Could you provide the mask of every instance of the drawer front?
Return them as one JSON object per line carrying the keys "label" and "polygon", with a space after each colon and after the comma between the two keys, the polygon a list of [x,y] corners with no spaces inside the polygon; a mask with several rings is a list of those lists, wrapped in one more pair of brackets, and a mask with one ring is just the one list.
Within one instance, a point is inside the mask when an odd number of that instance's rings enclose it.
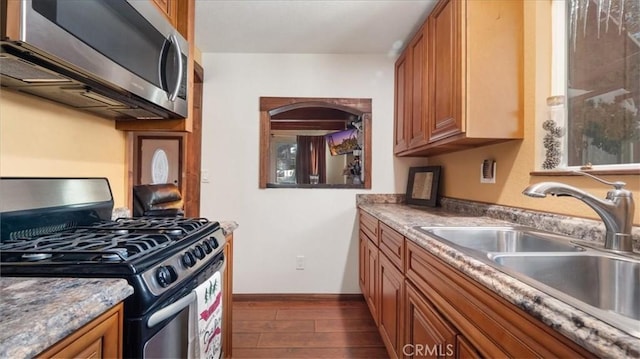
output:
{"label": "drawer front", "polygon": [[373,216],[361,210],[360,211],[360,229],[377,245],[379,244],[378,237],[378,220]]}
{"label": "drawer front", "polygon": [[395,266],[402,271],[404,267],[404,236],[385,224],[380,222],[380,226],[379,235],[380,233],[379,246],[380,250],[384,253]]}

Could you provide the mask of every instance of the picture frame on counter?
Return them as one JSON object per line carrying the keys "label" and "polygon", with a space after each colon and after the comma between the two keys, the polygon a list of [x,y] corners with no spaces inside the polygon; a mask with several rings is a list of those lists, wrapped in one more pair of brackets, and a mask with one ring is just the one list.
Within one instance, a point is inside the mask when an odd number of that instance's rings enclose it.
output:
{"label": "picture frame on counter", "polygon": [[421,206],[436,207],[438,203],[438,198],[441,170],[441,166],[427,166],[425,167],[409,167],[409,173],[406,194],[406,203],[409,205],[416,205]]}

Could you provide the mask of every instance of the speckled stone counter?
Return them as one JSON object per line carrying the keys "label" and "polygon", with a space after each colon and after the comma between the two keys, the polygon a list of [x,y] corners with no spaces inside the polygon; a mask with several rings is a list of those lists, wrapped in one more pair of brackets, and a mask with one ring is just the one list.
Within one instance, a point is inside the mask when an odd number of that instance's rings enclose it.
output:
{"label": "speckled stone counter", "polygon": [[615,358],[640,357],[640,340],[603,322],[500,271],[414,229],[415,226],[472,226],[513,225],[513,222],[475,214],[454,212],[449,209],[438,208],[428,209],[419,209],[400,204],[378,204],[367,201],[358,201],[358,207],[376,217],[406,237],[503,298],[512,303],[578,344],[600,357]]}
{"label": "speckled stone counter", "polygon": [[38,354],[69,335],[129,296],[133,293],[133,288],[123,279],[54,278],[30,278],[0,277],[0,358],[30,358]]}
{"label": "speckled stone counter", "polygon": [[234,221],[224,220],[220,220],[222,221],[219,221],[221,228],[222,228],[225,235],[229,235],[239,227],[238,223]]}

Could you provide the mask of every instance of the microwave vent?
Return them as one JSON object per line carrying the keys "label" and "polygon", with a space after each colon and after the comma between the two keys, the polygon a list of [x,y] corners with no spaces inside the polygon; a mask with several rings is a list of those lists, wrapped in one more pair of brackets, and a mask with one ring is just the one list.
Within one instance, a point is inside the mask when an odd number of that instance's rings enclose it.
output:
{"label": "microwave vent", "polygon": [[159,115],[150,111],[140,108],[127,108],[123,109],[114,109],[114,111],[134,118],[139,119],[163,119],[168,118]]}
{"label": "microwave vent", "polygon": [[84,87],[80,86],[74,87],[44,86],[31,86],[29,87],[25,87],[19,88],[20,91],[55,101],[63,103],[76,108],[82,109],[108,107],[105,103],[89,97],[83,96],[87,91]]}
{"label": "microwave vent", "polygon": [[0,58],[0,72],[4,75],[20,80],[27,83],[48,83],[71,82],[71,80],[63,76],[42,69],[34,64],[24,60],[2,56]]}
{"label": "microwave vent", "polygon": [[87,90],[82,93],[82,95],[93,100],[95,100],[100,102],[111,106],[115,106],[126,107],[125,105],[121,103],[96,93]]}

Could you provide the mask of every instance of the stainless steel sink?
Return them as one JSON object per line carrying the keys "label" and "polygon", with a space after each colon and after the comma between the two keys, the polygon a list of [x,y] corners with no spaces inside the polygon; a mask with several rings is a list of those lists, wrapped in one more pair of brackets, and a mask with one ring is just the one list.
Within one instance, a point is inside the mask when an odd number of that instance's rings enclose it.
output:
{"label": "stainless steel sink", "polygon": [[584,251],[584,248],[572,244],[562,237],[562,239],[553,234],[534,230],[527,227],[417,227],[417,229],[425,233],[439,238],[459,246],[483,252],[569,252]]}
{"label": "stainless steel sink", "polygon": [[634,253],[622,255],[609,251],[595,249],[588,245],[580,245],[572,242],[572,238],[537,230],[527,227],[512,226],[500,227],[424,227],[414,227],[419,231],[522,281],[543,292],[579,309],[640,339],[640,256]]}
{"label": "stainless steel sink", "polygon": [[496,263],[578,300],[600,309],[613,312],[632,319],[640,320],[640,261],[590,253],[586,255],[497,255],[492,258]]}

